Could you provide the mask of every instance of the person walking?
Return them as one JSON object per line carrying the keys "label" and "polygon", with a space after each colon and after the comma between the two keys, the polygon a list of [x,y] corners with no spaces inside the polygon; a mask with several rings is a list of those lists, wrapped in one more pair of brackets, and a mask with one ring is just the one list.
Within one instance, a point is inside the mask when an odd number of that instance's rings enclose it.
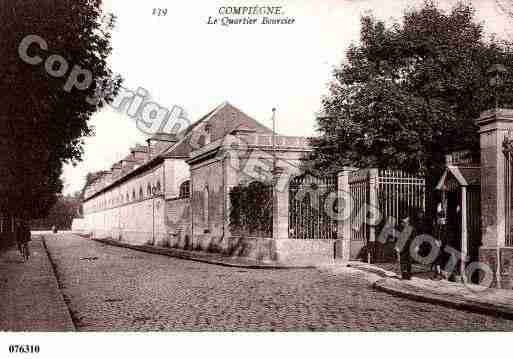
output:
{"label": "person walking", "polygon": [[19,251],[25,261],[28,260],[30,255],[28,243],[31,239],[30,229],[27,223],[21,219],[16,220],[16,239]]}

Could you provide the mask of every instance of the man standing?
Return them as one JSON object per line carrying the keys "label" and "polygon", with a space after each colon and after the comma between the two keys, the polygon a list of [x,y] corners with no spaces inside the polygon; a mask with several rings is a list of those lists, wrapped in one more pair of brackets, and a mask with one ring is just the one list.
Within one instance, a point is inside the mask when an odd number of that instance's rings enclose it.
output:
{"label": "man standing", "polygon": [[401,278],[405,280],[410,280],[411,278],[412,265],[411,261],[410,248],[412,240],[415,236],[415,228],[410,225],[411,216],[407,216],[400,221],[399,228],[399,238],[396,244],[396,250],[398,254],[401,274]]}

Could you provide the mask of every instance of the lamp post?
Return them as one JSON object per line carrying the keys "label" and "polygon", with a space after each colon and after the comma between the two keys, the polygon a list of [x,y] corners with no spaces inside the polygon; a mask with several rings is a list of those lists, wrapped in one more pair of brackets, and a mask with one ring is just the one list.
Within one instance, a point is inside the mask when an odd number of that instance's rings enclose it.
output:
{"label": "lamp post", "polygon": [[504,84],[504,75],[508,72],[504,65],[500,64],[493,64],[486,73],[489,75],[489,82],[490,86],[494,89],[495,105],[495,110],[497,111],[499,107],[499,96],[498,91]]}

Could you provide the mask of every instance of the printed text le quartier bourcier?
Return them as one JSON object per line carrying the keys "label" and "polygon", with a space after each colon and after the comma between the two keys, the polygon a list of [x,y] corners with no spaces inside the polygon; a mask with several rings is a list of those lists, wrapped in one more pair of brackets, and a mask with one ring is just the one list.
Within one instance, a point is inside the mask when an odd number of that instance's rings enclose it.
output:
{"label": "printed text le quartier bourcier", "polygon": [[276,24],[293,24],[296,18],[284,16],[283,9],[281,6],[223,6],[218,9],[218,14],[221,16],[209,16],[207,24],[216,24],[226,26],[233,25]]}

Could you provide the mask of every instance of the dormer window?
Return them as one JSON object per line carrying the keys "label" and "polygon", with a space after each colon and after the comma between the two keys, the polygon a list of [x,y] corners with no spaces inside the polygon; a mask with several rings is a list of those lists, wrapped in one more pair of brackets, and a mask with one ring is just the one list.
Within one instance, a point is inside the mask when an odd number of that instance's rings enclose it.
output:
{"label": "dormer window", "polygon": [[211,126],[210,124],[206,124],[205,127],[204,132],[205,130],[204,144],[206,145],[210,143],[211,141]]}
{"label": "dormer window", "polygon": [[179,197],[182,198],[189,198],[190,196],[190,182],[191,181],[187,180],[180,185],[179,190]]}

